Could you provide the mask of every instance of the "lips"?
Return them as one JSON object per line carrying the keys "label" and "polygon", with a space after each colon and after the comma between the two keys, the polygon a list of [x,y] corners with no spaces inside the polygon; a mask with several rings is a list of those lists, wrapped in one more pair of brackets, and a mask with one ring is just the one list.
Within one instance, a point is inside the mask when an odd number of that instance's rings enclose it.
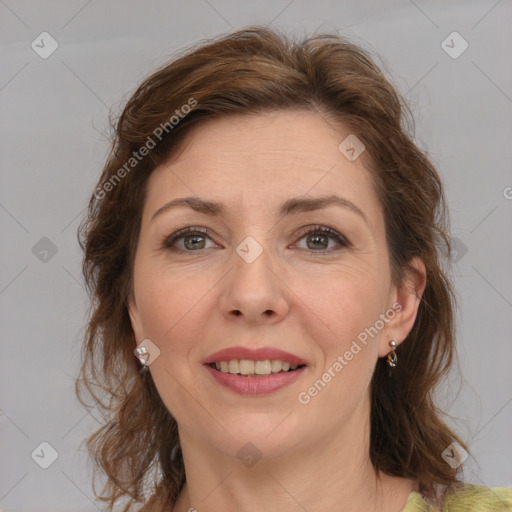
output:
{"label": "lips", "polygon": [[209,373],[213,380],[225,388],[240,395],[255,396],[269,395],[291,385],[297,381],[307,372],[308,368],[304,366],[294,371],[278,373],[263,377],[261,376],[243,376],[220,372],[205,364],[203,368]]}
{"label": "lips", "polygon": [[246,347],[238,346],[221,350],[212,354],[205,359],[202,364],[209,365],[212,363],[219,363],[223,361],[238,360],[246,359],[254,361],[277,360],[288,362],[292,365],[307,365],[306,361],[298,356],[282,350],[270,347],[266,347],[255,349],[250,349]]}
{"label": "lips", "polygon": [[[202,363],[204,368],[219,385],[241,395],[249,395],[254,396],[271,394],[294,383],[309,370],[306,360],[296,355],[283,350],[270,347],[251,349],[242,346],[238,346],[221,350],[210,355]],[[217,364],[232,365],[250,366],[249,361],[255,361],[254,374],[244,374],[232,373],[216,369]],[[282,371],[268,374],[270,361],[281,365]],[[261,372],[256,367],[264,366],[265,370]],[[245,369],[239,368],[242,373]],[[265,375],[255,373],[265,373]],[[293,366],[297,369],[292,370]]]}

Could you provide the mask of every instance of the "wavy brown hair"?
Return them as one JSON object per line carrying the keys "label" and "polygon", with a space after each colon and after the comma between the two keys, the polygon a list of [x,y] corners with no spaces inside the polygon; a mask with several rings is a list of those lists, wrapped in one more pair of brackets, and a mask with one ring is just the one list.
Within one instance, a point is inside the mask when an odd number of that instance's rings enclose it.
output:
{"label": "wavy brown hair", "polygon": [[[467,447],[444,423],[434,401],[435,388],[454,360],[454,293],[443,267],[442,255],[450,249],[444,196],[439,176],[429,158],[416,146],[409,131],[413,119],[409,108],[364,49],[339,35],[315,35],[298,40],[262,26],[252,26],[196,44],[145,79],[127,102],[117,122],[113,121],[112,147],[96,189],[89,202],[88,213],[78,229],[79,244],[84,252],[83,271],[91,303],[82,356],[82,366],[76,382],[77,395],[84,406],[83,393],[87,392],[102,415],[102,426],[86,440],[97,470],[105,472],[107,479],[100,498],[109,503],[110,511],[119,500],[128,501],[124,510],[153,494],[152,505],[172,506],[186,480],[176,421],[162,402],[150,374],[142,377],[134,351],[136,344],[126,305],[132,290],[133,262],[137,246],[147,181],[153,169],[174,154],[186,134],[204,120],[231,114],[250,114],[289,109],[307,109],[323,116],[331,125],[350,129],[367,146],[363,156],[383,209],[393,282],[400,284],[406,272],[415,272],[409,262],[419,256],[426,266],[426,286],[413,329],[397,350],[399,362],[390,378],[381,359],[376,366],[372,383],[370,456],[375,469],[387,474],[417,479],[425,496],[434,496],[437,486],[454,487],[458,474],[440,457],[444,449],[455,440]],[[136,164],[130,160],[150,139],[155,143]],[[169,127],[169,118],[180,111],[179,122]],[[167,125],[168,129],[157,138],[154,129]],[[193,103],[195,108],[183,108]]]}

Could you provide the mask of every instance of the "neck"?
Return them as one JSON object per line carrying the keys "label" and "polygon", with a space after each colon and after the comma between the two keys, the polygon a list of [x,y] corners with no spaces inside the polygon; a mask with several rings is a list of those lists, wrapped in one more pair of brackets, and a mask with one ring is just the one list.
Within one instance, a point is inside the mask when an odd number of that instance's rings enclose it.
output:
{"label": "neck", "polygon": [[[264,457],[251,467],[244,466],[237,457],[230,457],[201,440],[180,430],[181,445],[187,474],[187,481],[174,507],[174,512],[193,510],[215,512],[253,512],[278,509],[282,512],[296,512],[300,507],[306,510],[336,510],[342,512],[370,511],[399,512],[403,507],[410,492],[416,489],[414,481],[377,474],[369,458],[369,421],[361,423],[361,418],[353,418],[353,421],[320,440],[311,443],[303,442],[292,453],[278,457]],[[361,424],[368,426],[360,429]]]}

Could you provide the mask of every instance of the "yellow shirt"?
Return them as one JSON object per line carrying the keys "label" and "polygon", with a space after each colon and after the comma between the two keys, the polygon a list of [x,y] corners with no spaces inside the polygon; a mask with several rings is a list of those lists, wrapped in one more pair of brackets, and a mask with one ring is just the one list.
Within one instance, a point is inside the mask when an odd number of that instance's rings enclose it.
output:
{"label": "yellow shirt", "polygon": [[[478,485],[464,484],[464,486],[451,494],[446,496],[442,512],[512,512],[512,489],[506,488],[490,488]],[[418,492],[411,492],[405,506],[401,512],[438,512],[439,509],[429,504]],[[152,500],[143,507],[139,512],[149,512],[153,510],[162,510],[156,506],[162,506],[162,503],[155,495]]]}
{"label": "yellow shirt", "polygon": [[[465,484],[465,486],[446,496],[442,510],[444,512],[512,512],[512,489],[504,487],[500,488],[489,488],[484,486]],[[412,492],[409,496],[405,507],[401,512],[432,512],[440,510],[430,504],[417,492]]]}

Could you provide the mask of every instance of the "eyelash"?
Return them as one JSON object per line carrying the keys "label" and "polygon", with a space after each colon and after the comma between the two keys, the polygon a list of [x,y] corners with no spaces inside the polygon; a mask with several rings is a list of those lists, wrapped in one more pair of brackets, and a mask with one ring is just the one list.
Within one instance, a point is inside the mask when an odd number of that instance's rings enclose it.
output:
{"label": "eyelash", "polygon": [[[303,228],[297,236],[299,240],[310,234],[323,234],[328,235],[336,240],[340,247],[315,251],[316,250],[302,249],[311,255],[323,255],[332,253],[343,248],[347,248],[351,246],[350,242],[342,235],[333,229],[322,225],[316,225]],[[169,251],[182,253],[187,252],[191,253],[195,252],[199,252],[202,250],[194,251],[190,251],[177,248],[173,246],[176,242],[186,236],[197,235],[205,235],[211,238],[209,229],[191,226],[188,226],[179,230],[168,236],[163,240],[161,248]]]}

